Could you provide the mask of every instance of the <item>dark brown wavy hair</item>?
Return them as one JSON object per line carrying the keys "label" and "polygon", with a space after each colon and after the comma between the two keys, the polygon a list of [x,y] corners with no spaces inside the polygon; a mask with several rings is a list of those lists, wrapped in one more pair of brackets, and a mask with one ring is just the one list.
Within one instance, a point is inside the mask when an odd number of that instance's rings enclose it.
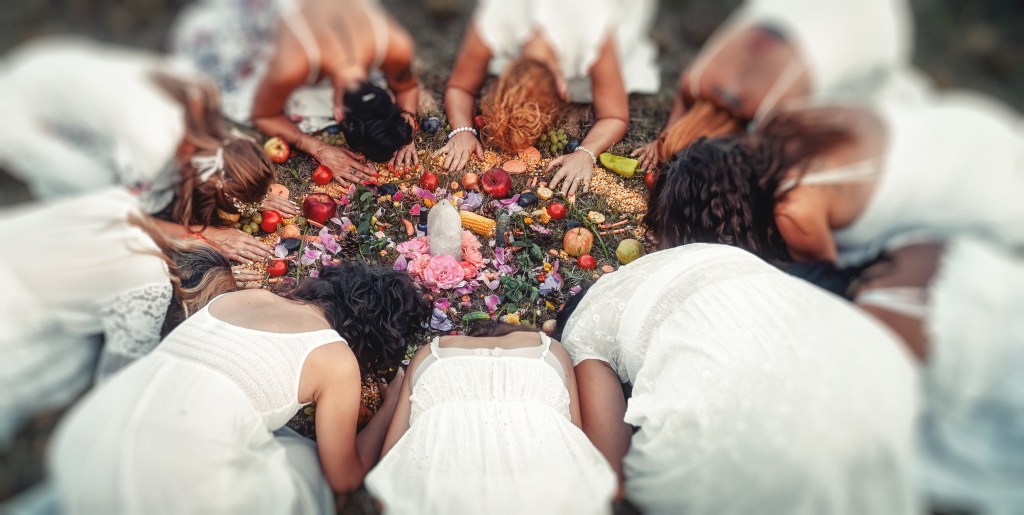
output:
{"label": "dark brown wavy hair", "polygon": [[356,356],[362,374],[373,373],[378,374],[388,370],[397,370],[410,345],[416,343],[424,333],[432,311],[431,304],[425,299],[424,294],[407,273],[377,266],[372,266],[357,262],[345,262],[340,265],[325,267],[319,277],[305,279],[290,293],[289,298],[313,304],[321,308],[330,324],[346,341]]}
{"label": "dark brown wavy hair", "polygon": [[[218,91],[210,81],[198,80],[190,81],[157,72],[152,78],[169,96],[182,104],[185,112],[185,143],[194,150],[194,154],[179,157],[181,177],[171,211],[172,220],[179,223],[206,226],[214,222],[218,208],[230,213],[237,213],[234,202],[255,203],[264,198],[275,177],[275,169],[263,150],[255,140],[246,137],[225,135]],[[200,180],[197,171],[190,162],[193,155],[204,156],[213,155],[219,147],[223,147],[224,170],[205,181]]]}
{"label": "dark brown wavy hair", "polygon": [[849,138],[849,133],[841,128],[805,118],[795,113],[777,117],[758,134],[715,138],[701,137],[673,157],[659,176],[649,196],[648,209],[644,222],[657,246],[663,249],[691,243],[720,243],[742,248],[770,261],[792,261],[775,221],[775,205],[786,193],[779,190],[782,183],[795,169],[798,181],[818,157]]}

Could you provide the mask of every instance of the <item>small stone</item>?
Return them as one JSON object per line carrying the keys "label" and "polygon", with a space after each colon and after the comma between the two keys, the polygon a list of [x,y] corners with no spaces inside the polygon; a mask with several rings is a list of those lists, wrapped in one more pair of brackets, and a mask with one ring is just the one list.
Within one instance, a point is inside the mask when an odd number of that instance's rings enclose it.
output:
{"label": "small stone", "polygon": [[433,117],[428,117],[422,120],[420,126],[421,130],[427,133],[432,134],[438,131],[441,127],[441,122],[440,118],[432,116]]}
{"label": "small stone", "polygon": [[525,208],[535,205],[538,201],[539,198],[537,194],[530,192],[522,193],[517,201],[518,205]]}
{"label": "small stone", "polygon": [[543,322],[542,327],[542,331],[549,335],[553,334],[557,328],[557,323],[555,319],[550,319]]}
{"label": "small stone", "polygon": [[330,135],[338,135],[341,131],[341,125],[339,124],[334,124],[325,128],[324,131],[325,132]]}
{"label": "small stone", "polygon": [[566,224],[566,229],[568,230],[582,226],[582,223],[576,220],[572,219],[566,221],[565,226]]}
{"label": "small stone", "polygon": [[301,239],[297,238],[286,238],[281,241],[282,245],[287,249],[289,253],[293,252],[297,252],[301,245]]}
{"label": "small stone", "polygon": [[565,147],[565,152],[570,153],[574,152],[580,146],[580,141],[576,139],[572,139],[568,141]]}
{"label": "small stone", "polygon": [[397,184],[393,183],[385,183],[378,186],[378,195],[385,196],[394,196],[399,190]]}
{"label": "small stone", "polygon": [[611,273],[615,271],[614,267],[610,265],[605,265],[601,267],[602,272],[607,273]]}

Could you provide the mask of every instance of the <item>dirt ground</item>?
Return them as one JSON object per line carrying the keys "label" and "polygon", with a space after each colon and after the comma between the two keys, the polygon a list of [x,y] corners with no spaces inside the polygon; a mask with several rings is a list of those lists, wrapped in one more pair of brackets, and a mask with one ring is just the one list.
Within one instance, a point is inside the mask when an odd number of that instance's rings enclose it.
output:
{"label": "dirt ground", "polygon": [[[977,89],[992,95],[1024,112],[1024,7],[1020,0],[912,0],[916,25],[916,64],[930,75],[940,87]],[[21,42],[43,34],[70,32],[89,35],[102,40],[157,50],[161,48],[173,16],[188,2],[184,0],[15,0],[0,18],[0,54]],[[739,2],[735,0],[663,0],[653,37],[661,49],[662,93],[650,96],[634,96],[631,100],[631,127],[626,139],[612,150],[625,152],[655,135],[664,123],[674,92],[672,86],[681,70],[715,28]],[[380,0],[408,30],[417,42],[416,66],[426,93],[421,99],[421,111],[440,112],[442,90],[474,2],[470,0]],[[40,417],[27,427],[13,452],[0,455],[0,502],[25,487],[41,475],[39,458],[56,417],[55,413]],[[30,198],[22,185],[0,171],[0,207]],[[372,504],[364,494],[347,498],[342,513],[373,513]],[[571,111],[570,116],[589,116],[585,107]]]}

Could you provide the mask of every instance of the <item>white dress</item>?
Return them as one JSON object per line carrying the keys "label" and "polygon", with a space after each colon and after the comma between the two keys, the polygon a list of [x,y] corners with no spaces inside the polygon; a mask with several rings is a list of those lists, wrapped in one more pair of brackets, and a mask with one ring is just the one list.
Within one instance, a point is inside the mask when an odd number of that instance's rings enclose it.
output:
{"label": "white dress", "polygon": [[568,85],[569,98],[574,102],[589,103],[593,101],[589,73],[598,56],[601,47],[609,36],[613,37],[624,84],[628,93],[655,94],[660,86],[660,72],[656,64],[657,51],[649,36],[657,10],[657,2],[653,0],[564,0],[555,2],[547,0],[480,0],[474,14],[476,28],[493,55],[489,72],[499,76],[509,63],[520,55],[522,47],[537,30],[553,47]]}
{"label": "white dress", "polygon": [[293,334],[270,333],[234,326],[214,318],[207,309],[216,299],[174,330],[155,351],[127,368],[90,393],[57,428],[49,463],[62,509],[72,513],[334,513],[333,497],[321,470],[314,443],[297,435],[273,435],[303,406],[298,401],[299,376],[307,355],[319,346],[344,340],[333,329]]}
{"label": "white dress", "polygon": [[[855,265],[875,257],[889,237],[914,230],[926,230],[943,237],[966,233],[978,234],[1011,244],[1024,244],[1024,151],[1024,132],[1019,114],[980,96],[961,94],[945,94],[921,105],[882,104],[875,109],[887,126],[887,148],[872,196],[862,212],[849,226],[833,231],[841,266]],[[802,183],[844,183],[844,176],[822,172],[808,176]]]}
{"label": "white dress", "polygon": [[712,37],[691,66],[689,80],[694,98],[700,96],[700,78],[704,70],[716,56],[718,48],[735,32],[757,24],[763,24],[778,28],[794,42],[802,61],[793,61],[778,79],[756,110],[755,123],[759,123],[778,106],[779,96],[789,88],[806,66],[811,82],[810,102],[846,100],[885,99],[902,102],[918,101],[929,86],[911,67],[912,41],[912,14],[907,0],[870,0],[855,2],[843,0],[746,0]]}
{"label": "white dress", "polygon": [[916,378],[911,359],[888,331],[839,298],[789,276],[740,249],[719,245],[694,244],[650,254],[601,279],[586,295],[565,327],[565,345],[576,364],[591,358],[609,363],[623,381],[634,385],[624,420],[637,428],[624,462],[626,496],[646,514],[784,513],[789,514],[915,513],[912,438],[917,411]]}
{"label": "white dress", "polygon": [[0,246],[0,346],[0,430],[0,448],[4,448],[18,426],[33,413],[67,405],[91,383],[95,372],[100,379],[150,351],[159,341],[162,326],[173,292],[159,249],[145,232],[128,222],[129,214],[140,214],[135,197],[117,187],[78,197],[0,211],[0,237],[7,243]]}
{"label": "white dress", "polygon": [[1016,257],[992,242],[972,237],[959,237],[947,243],[938,271],[926,294],[912,301],[890,289],[872,290],[856,299],[858,303],[871,305],[916,318],[922,318],[929,341],[929,352],[923,368],[925,399],[920,442],[924,494],[933,505],[954,511],[968,509],[976,513],[1006,515],[1024,513],[1024,468],[1024,376],[1020,372],[1024,364],[1024,258]]}
{"label": "white dress", "polygon": [[[251,124],[251,115],[257,88],[267,72],[267,67],[274,54],[278,30],[291,30],[303,47],[312,66],[305,85],[291,93],[284,111],[303,132],[311,133],[336,123],[333,116],[333,86],[329,80],[318,81],[321,53],[309,27],[298,8],[300,0],[200,0],[185,7],[170,29],[170,51],[176,59],[200,70],[212,78],[222,92],[222,109],[225,116],[239,124]],[[338,0],[350,4],[358,4],[369,11],[375,46],[374,59],[370,66],[371,78],[376,84],[387,87],[378,71],[387,53],[389,32],[385,14],[376,0]]]}
{"label": "white dress", "polygon": [[0,137],[9,144],[0,147],[0,165],[25,182],[38,197],[50,197],[80,193],[121,184],[139,196],[141,206],[148,213],[158,213],[172,202],[178,177],[172,162],[186,130],[183,107],[155,84],[151,77],[155,71],[172,72],[159,55],[103,45],[79,38],[64,37],[40,40],[18,48],[3,59],[0,72],[0,114],[6,122],[0,127]]}
{"label": "white dress", "polygon": [[542,334],[542,345],[531,349],[438,349],[438,339],[430,343],[434,362],[414,379],[409,429],[366,478],[367,489],[383,503],[387,514],[516,514],[609,513],[616,482],[613,471],[600,453],[571,421],[564,372],[546,361],[550,339]]}

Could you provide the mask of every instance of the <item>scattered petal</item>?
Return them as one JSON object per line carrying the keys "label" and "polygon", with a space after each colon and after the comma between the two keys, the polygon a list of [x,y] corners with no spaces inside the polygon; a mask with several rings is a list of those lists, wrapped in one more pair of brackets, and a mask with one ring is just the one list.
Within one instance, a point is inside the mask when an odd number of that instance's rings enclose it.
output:
{"label": "scattered petal", "polygon": [[484,301],[490,313],[494,313],[499,305],[500,303],[500,298],[496,295],[492,294],[484,297]]}

